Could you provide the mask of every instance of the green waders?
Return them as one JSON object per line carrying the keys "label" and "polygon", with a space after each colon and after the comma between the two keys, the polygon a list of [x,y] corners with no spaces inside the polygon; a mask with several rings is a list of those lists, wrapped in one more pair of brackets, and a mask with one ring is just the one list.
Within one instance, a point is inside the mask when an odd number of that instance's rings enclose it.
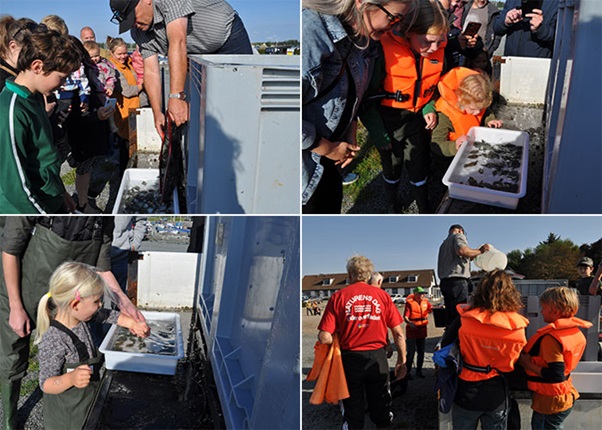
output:
{"label": "green waders", "polygon": [[[30,319],[31,331],[35,328],[37,317],[37,306],[40,299],[48,290],[48,282],[52,273],[62,263],[66,261],[77,261],[92,265],[96,265],[101,246],[101,241],[92,239],[85,241],[69,241],[62,238],[44,226],[37,225],[21,261],[21,298],[25,309]],[[25,375],[28,368],[30,336],[20,338],[12,329],[9,324],[10,309],[6,287],[4,280],[4,271],[0,262],[0,311],[0,384],[2,388],[2,399],[4,417],[12,417],[16,426],[18,391],[15,386],[20,386],[21,380]],[[5,397],[5,392],[10,395]]]}
{"label": "green waders", "polygon": [[63,367],[63,374],[67,373],[82,365],[89,365],[92,369],[92,374],[90,382],[88,386],[84,388],[79,388],[73,387],[60,394],[44,394],[43,400],[44,420],[44,428],[48,430],[78,430],[82,428],[84,424],[89,410],[92,405],[97,390],[100,384],[100,370],[104,361],[104,356],[95,349],[94,356],[90,358],[89,354],[85,345],[73,332],[57,321],[53,320],[50,325],[57,328],[70,336],[78,352],[79,358],[79,362],[75,363],[66,363]]}

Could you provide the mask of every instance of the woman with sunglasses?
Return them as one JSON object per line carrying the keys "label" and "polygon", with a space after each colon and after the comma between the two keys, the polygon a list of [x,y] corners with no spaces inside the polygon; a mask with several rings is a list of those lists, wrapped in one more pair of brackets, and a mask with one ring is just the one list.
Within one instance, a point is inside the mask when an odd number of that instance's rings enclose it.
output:
{"label": "woman with sunglasses", "polygon": [[16,19],[11,16],[7,15],[0,18],[0,91],[4,88],[6,79],[13,79],[18,75],[18,70],[16,69],[18,57],[23,45],[25,37],[38,26],[33,20],[26,18]]}
{"label": "woman with sunglasses", "polygon": [[403,165],[405,164],[414,194],[419,213],[430,213],[431,209],[428,198],[428,183],[430,167],[430,131],[435,127],[437,119],[432,98],[444,67],[444,50],[449,24],[444,10],[437,0],[419,0],[417,17],[405,35],[395,31],[387,34],[381,39],[382,51],[375,66],[367,99],[376,101],[367,106],[361,118],[380,154],[388,209],[392,213],[399,213],[398,192]]}
{"label": "woman with sunglasses", "polygon": [[303,83],[302,146],[302,193],[303,213],[340,213],[342,201],[342,179],[338,169],[349,164],[360,148],[356,142],[356,116],[367,87],[375,55],[374,42],[379,40],[413,11],[416,0],[302,0],[303,35],[302,54]]}

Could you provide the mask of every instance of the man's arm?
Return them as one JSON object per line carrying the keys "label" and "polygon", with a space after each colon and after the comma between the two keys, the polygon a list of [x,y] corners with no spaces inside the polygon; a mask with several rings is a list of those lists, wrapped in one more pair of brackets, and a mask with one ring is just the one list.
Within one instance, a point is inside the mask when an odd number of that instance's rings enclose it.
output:
{"label": "man's arm", "polygon": [[128,297],[124,294],[119,285],[113,273],[110,270],[108,271],[99,272],[99,274],[103,279],[114,295],[118,304],[120,311],[138,321],[146,321],[144,317],[140,311],[135,307]]}
{"label": "man's arm", "polygon": [[165,122],[164,115],[161,108],[161,79],[158,59],[158,55],[156,54],[144,59],[144,85],[154,117],[155,125],[157,131],[162,138],[164,134],[163,129]]}
{"label": "man's arm", "polygon": [[[184,91],[188,64],[186,39],[187,35],[188,17],[182,17],[172,21],[167,24],[166,29],[168,41],[168,57],[170,73],[170,94],[176,94]],[[170,98],[168,101],[168,113],[170,117],[175,123],[178,126],[188,121],[189,117],[188,104],[185,100]]]}
{"label": "man's arm", "polygon": [[475,249],[470,248],[467,246],[461,247],[457,250],[457,254],[458,256],[472,259],[481,254],[482,254],[490,249],[490,245],[489,244],[485,244],[480,247],[481,248]]}
{"label": "man's arm", "polygon": [[405,338],[403,334],[402,325],[400,324],[390,329],[392,333],[394,342],[396,346],[398,354],[397,358],[397,362],[395,366],[395,375],[398,380],[403,379],[406,375],[407,370],[406,365],[406,345]]}
{"label": "man's arm", "polygon": [[3,251],[2,254],[2,261],[5,281],[9,302],[10,311],[9,320],[9,324],[12,329],[19,337],[23,337],[31,333],[31,322],[24,308],[21,296],[20,274],[21,270],[19,257],[15,255],[9,254]]}
{"label": "man's arm", "polygon": [[590,295],[595,295],[597,294],[601,279],[602,279],[602,264],[600,264],[594,277],[590,285],[589,290]]}

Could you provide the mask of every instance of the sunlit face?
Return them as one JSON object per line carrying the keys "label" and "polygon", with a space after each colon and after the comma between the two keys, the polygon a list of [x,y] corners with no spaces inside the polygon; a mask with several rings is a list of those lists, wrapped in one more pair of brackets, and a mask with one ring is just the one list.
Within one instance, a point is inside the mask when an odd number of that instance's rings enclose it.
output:
{"label": "sunlit face", "polygon": [[[380,40],[384,34],[392,29],[399,22],[401,17],[406,15],[410,5],[396,1],[391,1],[383,5],[382,5],[382,9],[374,5],[367,7],[363,14],[364,22],[368,33],[367,36],[374,40]],[[359,9],[361,5],[361,0],[356,0],[356,5]]]}
{"label": "sunlit face", "polygon": [[89,54],[94,63],[99,63],[101,58],[100,53],[100,49],[98,48],[96,49],[92,49],[88,51]]}
{"label": "sunlit face", "polygon": [[477,7],[481,8],[485,6],[488,2],[488,0],[475,0],[474,3]]}
{"label": "sunlit face", "polygon": [[151,26],[153,22],[153,8],[151,0],[140,0],[135,9],[135,27],[143,31],[148,31]]}
{"label": "sunlit face", "polygon": [[111,53],[111,54],[119,63],[124,64],[128,56],[127,49],[128,48],[124,45],[120,45],[115,48]]}
{"label": "sunlit face", "polygon": [[90,29],[83,29],[80,34],[80,38],[82,42],[91,41],[95,41],[95,36],[94,32]]}
{"label": "sunlit face", "polygon": [[83,298],[78,302],[73,310],[73,316],[77,318],[80,321],[89,321],[102,305],[102,295],[98,294]]}
{"label": "sunlit face", "polygon": [[410,32],[408,37],[412,50],[422,56],[427,57],[437,51],[442,43],[446,40],[445,34],[438,35],[432,34],[418,34]]}
{"label": "sunlit face", "polygon": [[581,278],[586,278],[591,276],[593,271],[593,268],[585,265],[581,265],[577,267],[578,272]]}
{"label": "sunlit face", "polygon": [[541,314],[544,320],[544,322],[549,323],[556,321],[561,315],[560,312],[554,309],[547,304],[543,303],[541,305]]}

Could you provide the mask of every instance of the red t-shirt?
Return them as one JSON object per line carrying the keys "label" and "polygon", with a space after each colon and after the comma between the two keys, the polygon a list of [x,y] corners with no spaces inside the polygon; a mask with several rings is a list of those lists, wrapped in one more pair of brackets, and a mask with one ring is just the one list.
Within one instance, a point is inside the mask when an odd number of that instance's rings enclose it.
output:
{"label": "red t-shirt", "polygon": [[368,351],[383,348],[387,342],[387,328],[392,328],[401,324],[403,320],[397,308],[393,303],[389,294],[379,288],[360,282],[346,287],[336,293],[330,298],[318,327],[319,330],[327,331],[332,334],[338,331],[340,340],[340,345],[342,350]]}

